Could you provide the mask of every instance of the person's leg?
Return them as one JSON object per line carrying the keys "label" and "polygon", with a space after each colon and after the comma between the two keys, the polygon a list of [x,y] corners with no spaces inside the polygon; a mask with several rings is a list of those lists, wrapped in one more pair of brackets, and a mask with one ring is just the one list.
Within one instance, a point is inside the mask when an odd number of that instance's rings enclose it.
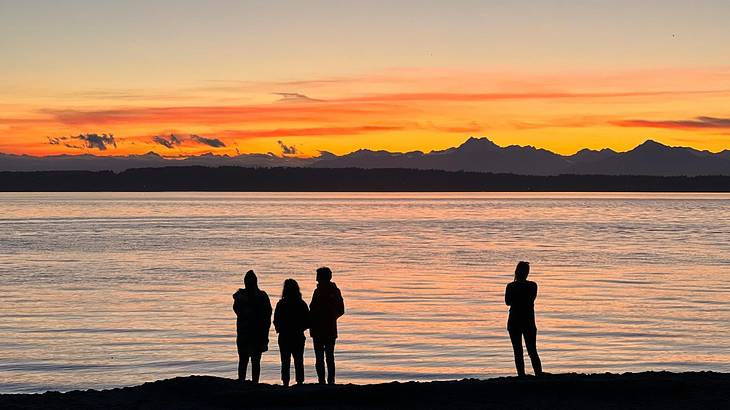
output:
{"label": "person's leg", "polygon": [[325,344],[325,349],[327,368],[327,378],[328,384],[335,384],[335,362],[334,355],[335,343],[335,339],[332,340]]}
{"label": "person's leg", "polygon": [[515,364],[518,376],[525,376],[522,340],[522,332],[517,330],[509,330],[510,339],[512,344],[514,355]]}
{"label": "person's leg", "polygon": [[243,382],[246,378],[247,369],[249,360],[249,355],[247,349],[242,344],[237,344],[237,348],[239,357],[238,370],[238,379]]}
{"label": "person's leg", "polygon": [[318,382],[321,384],[325,384],[325,375],[324,352],[324,345],[320,340],[315,339],[313,340],[315,355],[315,366],[318,378]]}
{"label": "person's leg", "polygon": [[260,372],[260,364],[262,352],[256,352],[251,354],[252,379],[252,380],[255,384],[259,382]]}
{"label": "person's leg", "polygon": [[531,361],[535,376],[538,376],[542,374],[542,368],[540,359],[537,351],[536,344],[536,338],[537,330],[533,328],[534,329],[529,329],[524,332],[524,336],[526,348]]}
{"label": "person's leg", "polygon": [[292,349],[295,371],[296,384],[300,384],[304,383],[304,353],[305,339],[302,338],[301,341],[295,341],[296,345]]}
{"label": "person's leg", "polygon": [[279,345],[281,364],[281,379],[284,386],[288,386],[290,379],[290,371],[291,353],[289,350],[287,345],[280,340],[279,341]]}

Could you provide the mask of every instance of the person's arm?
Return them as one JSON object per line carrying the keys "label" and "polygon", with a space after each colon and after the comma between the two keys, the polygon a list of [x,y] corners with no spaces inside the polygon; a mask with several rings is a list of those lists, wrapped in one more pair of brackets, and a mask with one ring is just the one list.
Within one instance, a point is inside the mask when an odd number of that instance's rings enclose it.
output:
{"label": "person's arm", "polygon": [[301,319],[302,329],[303,331],[309,329],[310,325],[310,313],[309,308],[306,303],[307,302],[303,302],[301,311],[302,315]]}
{"label": "person's arm", "polygon": [[513,305],[512,304],[512,295],[511,288],[510,284],[508,284],[505,291],[505,304],[509,306]]}
{"label": "person's arm", "polygon": [[338,318],[344,315],[345,311],[344,301],[340,291],[338,288],[337,293],[335,311],[335,317]]}
{"label": "person's arm", "polygon": [[538,287],[537,283],[533,282],[534,284],[532,299],[533,303],[536,300],[538,292]]}
{"label": "person's arm", "polygon": [[319,302],[319,294],[318,289],[315,289],[312,296],[311,301],[309,305],[310,314],[315,314],[318,308]]}
{"label": "person's arm", "polygon": [[233,297],[234,301],[233,306],[233,310],[236,314],[238,317],[240,310],[240,305],[239,301],[237,297],[238,293],[234,293],[232,297]]}
{"label": "person's arm", "polygon": [[275,329],[275,330],[278,334],[280,331],[279,326],[280,328],[281,319],[280,314],[281,316],[281,302],[278,302],[276,308],[274,312],[274,318],[273,322]]}
{"label": "person's arm", "polygon": [[267,335],[271,326],[272,316],[272,308],[271,304],[270,299],[267,294],[264,292],[263,293],[265,301],[264,306],[264,314],[266,319],[265,321],[266,325],[266,329]]}

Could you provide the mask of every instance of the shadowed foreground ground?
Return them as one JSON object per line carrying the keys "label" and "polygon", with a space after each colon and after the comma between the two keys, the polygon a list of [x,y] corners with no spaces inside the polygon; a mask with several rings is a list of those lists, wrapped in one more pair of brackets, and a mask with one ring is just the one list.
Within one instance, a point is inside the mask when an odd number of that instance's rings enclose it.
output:
{"label": "shadowed foreground ground", "polygon": [[92,408],[107,409],[120,408],[169,409],[267,407],[344,408],[487,408],[535,409],[561,408],[622,409],[630,408],[671,409],[701,408],[706,409],[730,409],[730,374],[705,372],[692,373],[649,372],[623,375],[607,374],[586,375],[570,374],[551,375],[538,379],[505,378],[419,383],[414,382],[371,385],[341,385],[333,387],[310,385],[288,388],[279,386],[242,384],[229,379],[205,376],[195,376],[158,381],[134,387],[100,391],[91,390],[31,395],[0,395],[0,408],[9,409],[36,408],[52,409],[65,408],[85,409]]}

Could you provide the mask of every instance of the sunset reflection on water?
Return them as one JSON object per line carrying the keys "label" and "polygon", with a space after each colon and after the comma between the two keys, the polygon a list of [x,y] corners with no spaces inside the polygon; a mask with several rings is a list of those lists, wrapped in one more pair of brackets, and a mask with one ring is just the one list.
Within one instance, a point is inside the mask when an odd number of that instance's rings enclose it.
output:
{"label": "sunset reflection on water", "polygon": [[[114,193],[80,194],[0,194],[0,317],[0,392],[10,392],[118,386],[183,375],[200,374],[236,377],[235,321],[231,295],[241,285],[242,274],[252,267],[275,305],[285,278],[297,278],[307,301],[313,292],[316,267],[330,266],[345,298],[347,313],[341,320],[337,352],[339,381],[363,383],[396,380],[424,380],[513,375],[512,350],[505,330],[507,310],[502,297],[517,260],[529,260],[540,288],[537,301],[538,345],[546,372],[617,372],[647,370],[730,370],[730,283],[730,196],[673,194],[432,194]],[[279,384],[279,358],[273,328],[268,353],[264,354],[262,381]],[[310,339],[305,356],[307,381],[315,381]]]}

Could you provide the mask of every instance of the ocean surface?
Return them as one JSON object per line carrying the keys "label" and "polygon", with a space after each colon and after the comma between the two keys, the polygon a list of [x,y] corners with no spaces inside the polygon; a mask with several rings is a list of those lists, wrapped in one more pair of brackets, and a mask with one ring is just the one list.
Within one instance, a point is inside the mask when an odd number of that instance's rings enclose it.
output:
{"label": "ocean surface", "polygon": [[[345,298],[347,313],[340,320],[340,338],[337,344],[338,381],[368,383],[395,380],[428,380],[513,375],[512,349],[505,329],[508,310],[502,296],[519,259],[532,262],[531,278],[540,284],[537,304],[538,346],[546,372],[621,372],[651,370],[730,372],[730,195],[717,194],[421,193],[0,193],[0,393],[114,387],[191,374],[236,377],[235,319],[231,295],[241,285],[243,272],[253,268],[275,305],[285,278],[298,279],[307,300],[312,296],[316,267],[330,266]],[[262,360],[262,382],[280,383],[277,341],[272,328],[270,348]],[[315,381],[310,339],[305,356],[307,381]]]}

